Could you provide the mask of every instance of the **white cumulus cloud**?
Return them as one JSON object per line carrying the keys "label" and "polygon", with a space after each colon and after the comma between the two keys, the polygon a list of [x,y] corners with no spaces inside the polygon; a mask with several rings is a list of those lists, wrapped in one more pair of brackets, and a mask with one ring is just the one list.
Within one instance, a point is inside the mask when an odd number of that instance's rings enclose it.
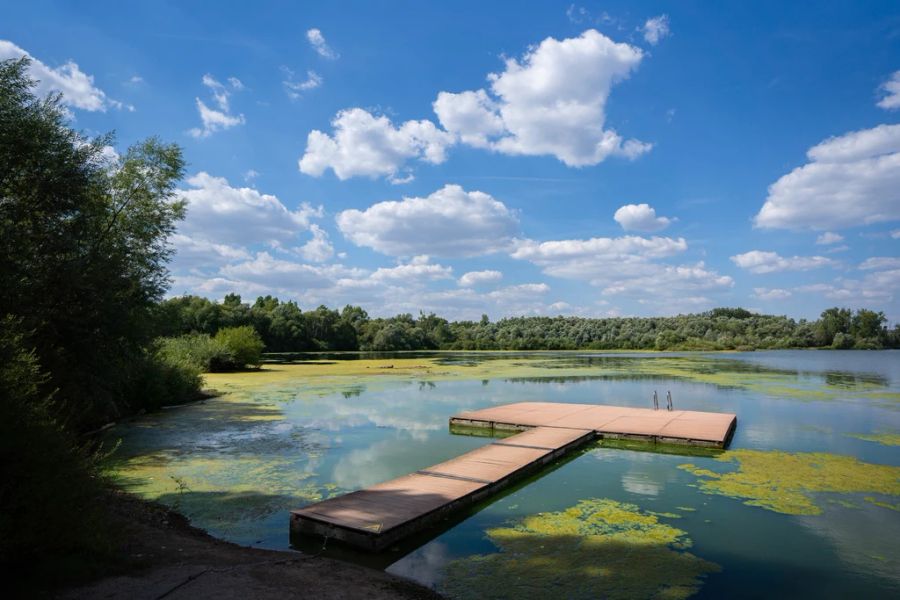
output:
{"label": "white cumulus cloud", "polygon": [[321,176],[329,167],[341,181],[354,176],[383,177],[395,177],[407,160],[417,159],[434,164],[442,163],[446,159],[445,150],[452,142],[452,136],[427,120],[407,121],[397,127],[385,116],[376,116],[359,107],[339,112],[332,122],[334,130],[333,136],[316,129],[309,133],[305,153],[298,163],[300,171],[311,176]]}
{"label": "white cumulus cloud", "polygon": [[458,283],[461,287],[471,287],[486,283],[492,283],[501,280],[503,276],[501,272],[496,270],[482,270],[480,271],[472,271],[466,273],[459,278]]}
{"label": "white cumulus cloud", "polygon": [[307,40],[315,51],[321,56],[328,59],[335,59],[339,58],[339,54],[328,45],[322,32],[317,28],[311,28],[306,33]]}
{"label": "white cumulus cloud", "polygon": [[893,73],[887,81],[880,86],[883,96],[876,105],[884,109],[895,109],[900,108],[900,70]]}
{"label": "white cumulus cloud", "polygon": [[313,237],[298,249],[299,254],[306,260],[313,262],[323,262],[334,256],[334,249],[328,238],[327,233],[319,226],[315,224],[310,224],[309,229]]}
{"label": "white cumulus cloud", "polygon": [[730,257],[734,264],[755,274],[761,274],[785,271],[804,271],[817,268],[835,266],[835,261],[826,257],[818,256],[801,257],[803,256],[783,257],[775,252],[754,250]]}
{"label": "white cumulus cloud", "polygon": [[687,251],[687,243],[683,238],[624,236],[617,238],[595,238],[538,242],[530,240],[521,241],[511,255],[514,258],[526,260],[540,267],[545,274],[562,278],[585,281],[602,289],[603,294],[633,296],[642,302],[669,306],[679,298],[698,298],[697,303],[709,303],[706,298],[690,295],[700,290],[724,290],[734,285],[731,277],[721,275],[706,267],[703,263],[674,265],[661,261]]}
{"label": "white cumulus cloud", "polygon": [[835,229],[900,219],[900,125],[880,125],[875,128],[853,132],[826,140],[810,149],[807,154],[811,162],[795,169],[770,186],[767,199],[755,219],[755,225],[765,228],[790,228]]}
{"label": "white cumulus cloud", "polygon": [[383,267],[376,270],[371,276],[373,280],[381,282],[388,281],[397,281],[408,283],[418,280],[432,280],[452,278],[452,268],[430,262],[430,257],[426,255],[414,256],[408,263],[402,263],[394,267]]}
{"label": "white cumulus cloud", "polygon": [[211,266],[217,266],[238,260],[249,260],[253,256],[244,248],[232,245],[219,243],[205,239],[196,239],[181,233],[175,233],[168,239],[175,251],[175,258],[174,265],[177,270],[186,271],[207,268]]}
{"label": "white cumulus cloud", "polygon": [[483,89],[458,93],[440,92],[433,106],[442,126],[464,143],[511,155],[554,156],[567,165],[577,167],[595,165],[613,155],[634,158],[648,151],[651,145],[635,140],[625,140],[613,130],[605,128],[605,107],[612,86],[624,79],[640,64],[644,54],[640,49],[625,43],[617,43],[591,28],[578,37],[559,40],[549,37],[531,49],[520,59],[508,58],[503,72],[489,74],[490,94]]}
{"label": "white cumulus cloud", "polygon": [[[174,261],[176,269],[200,266],[202,256],[207,256],[207,267],[216,267],[229,260],[249,257],[248,246],[261,245],[276,248],[295,243],[299,234],[313,228],[312,219],[322,217],[322,207],[315,208],[305,203],[295,210],[290,210],[275,196],[261,193],[255,189],[246,187],[232,187],[225,178],[215,177],[205,172],[201,172],[187,179],[190,189],[179,191],[179,198],[187,202],[186,218],[178,224],[177,236],[174,240],[177,252]],[[308,249],[311,254],[315,249],[320,257],[325,251],[326,238]],[[313,230],[314,242],[317,233]]]}
{"label": "white cumulus cloud", "polygon": [[670,35],[669,19],[667,15],[660,15],[647,20],[641,30],[642,30],[645,41],[652,45],[656,45],[664,38]]}
{"label": "white cumulus cloud", "polygon": [[824,232],[818,236],[815,243],[818,245],[830,245],[838,243],[844,240],[844,238],[842,235],[832,232]]}
{"label": "white cumulus cloud", "polygon": [[545,294],[551,290],[550,286],[545,283],[528,283],[511,286],[508,286],[488,293],[487,296],[492,299],[503,303],[516,300],[522,300],[531,298],[536,294]]}
{"label": "white cumulus cloud", "polygon": [[613,85],[628,77],[644,58],[641,49],[625,43],[617,43],[592,28],[578,37],[560,40],[548,38],[528,50],[521,59],[507,58],[503,72],[488,74],[489,88],[454,93],[441,91],[432,105],[443,129],[429,120],[407,121],[396,126],[385,116],[378,116],[358,107],[340,111],[332,121],[333,134],[314,129],[308,134],[305,152],[298,165],[302,173],[319,177],[330,167],[340,180],[356,176],[387,177],[395,184],[410,181],[412,176],[406,167],[407,162],[417,159],[434,164],[444,162],[448,147],[460,143],[509,155],[553,156],[571,167],[593,166],[613,155],[633,159],[650,150],[651,145],[634,139],[625,139],[606,125],[606,103]]}
{"label": "white cumulus cloud", "polygon": [[235,77],[228,77],[230,88],[216,80],[211,74],[205,74],[202,79],[202,83],[210,90],[214,102],[218,109],[209,106],[199,98],[195,99],[202,124],[202,128],[192,128],[189,132],[194,138],[205,138],[218,131],[228,129],[246,122],[243,114],[233,115],[230,110],[230,98],[232,91],[241,91],[245,86]]}
{"label": "white cumulus cloud", "polygon": [[754,296],[759,299],[768,301],[777,300],[782,300],[792,296],[792,292],[788,290],[779,288],[762,288],[758,287],[754,289]]}
{"label": "white cumulus cloud", "polygon": [[606,260],[632,259],[641,260],[673,256],[686,250],[688,245],[683,238],[623,236],[618,238],[595,238],[538,242],[527,240],[519,244],[512,254],[514,258],[524,259],[539,263],[567,263],[575,265],[583,261],[588,264],[596,258],[601,257]]}
{"label": "white cumulus cloud", "polygon": [[262,285],[266,289],[274,291],[283,290],[325,289],[333,287],[337,281],[344,277],[359,277],[365,274],[363,270],[351,269],[338,265],[311,265],[277,258],[266,252],[259,252],[252,260],[228,265],[221,268],[220,272],[223,277],[233,281]]}
{"label": "white cumulus cloud", "polygon": [[412,256],[426,254],[437,256],[473,256],[497,252],[508,246],[518,229],[518,219],[514,212],[488,194],[478,191],[467,192],[459,185],[448,185],[426,197],[410,197],[397,201],[386,201],[375,204],[364,210],[350,209],[337,214],[337,225],[344,236],[358,246],[369,247],[384,254],[395,256]]}
{"label": "white cumulus cloud", "polygon": [[870,257],[859,265],[859,269],[864,270],[900,269],[900,258],[896,257]]}
{"label": "white cumulus cloud", "polygon": [[323,82],[323,78],[316,72],[312,70],[307,70],[306,79],[300,81],[296,81],[294,72],[289,69],[283,68],[287,78],[282,83],[288,96],[293,100],[301,98],[304,93],[320,87]]}
{"label": "white cumulus cloud", "polygon": [[103,91],[94,85],[94,77],[81,71],[78,64],[71,60],[55,68],[51,67],[34,57],[27,51],[8,40],[0,40],[0,60],[17,59],[26,56],[30,58],[31,62],[28,68],[28,76],[37,81],[34,90],[37,95],[44,96],[50,93],[62,92],[64,105],[92,112],[104,112],[109,108],[130,108],[115,100],[110,99]]}
{"label": "white cumulus cloud", "polygon": [[491,148],[490,139],[503,134],[506,130],[503,120],[499,113],[497,105],[482,88],[476,91],[467,91],[459,93],[440,92],[433,105],[434,111],[438,116],[443,127],[458,136],[461,141],[468,145],[480,148]]}
{"label": "white cumulus cloud", "polygon": [[663,230],[675,220],[673,219],[656,215],[655,209],[645,203],[640,204],[630,204],[622,206],[615,212],[614,219],[627,231],[655,232]]}
{"label": "white cumulus cloud", "polygon": [[644,264],[632,265],[638,267],[633,270],[622,270],[614,275],[615,279],[609,276],[604,279],[597,279],[592,283],[604,286],[603,293],[611,295],[626,295],[638,298],[640,304],[653,304],[670,307],[669,313],[673,312],[680,305],[706,305],[711,301],[704,296],[689,296],[685,294],[701,291],[722,291],[732,287],[735,283],[730,276],[722,275],[706,266],[703,261],[692,264],[672,265],[649,262]]}
{"label": "white cumulus cloud", "polygon": [[862,279],[840,278],[828,283],[821,283],[797,287],[794,291],[820,295],[851,307],[867,307],[877,309],[884,309],[884,303],[891,301],[900,290],[900,269],[896,268],[871,270]]}

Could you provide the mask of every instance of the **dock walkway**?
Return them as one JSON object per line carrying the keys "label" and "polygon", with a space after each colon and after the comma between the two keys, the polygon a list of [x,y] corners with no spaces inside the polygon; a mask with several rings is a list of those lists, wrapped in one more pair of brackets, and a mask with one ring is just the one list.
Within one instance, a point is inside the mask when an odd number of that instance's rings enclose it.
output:
{"label": "dock walkway", "polygon": [[595,438],[638,439],[654,443],[672,443],[725,448],[737,423],[733,414],[686,411],[668,411],[599,405],[522,402],[460,413],[450,419],[451,426],[474,427],[498,432],[521,431],[517,434],[494,442],[447,461],[380,484],[291,511],[291,535],[314,535],[335,539],[366,550],[378,551],[441,520],[453,511],[472,505]]}

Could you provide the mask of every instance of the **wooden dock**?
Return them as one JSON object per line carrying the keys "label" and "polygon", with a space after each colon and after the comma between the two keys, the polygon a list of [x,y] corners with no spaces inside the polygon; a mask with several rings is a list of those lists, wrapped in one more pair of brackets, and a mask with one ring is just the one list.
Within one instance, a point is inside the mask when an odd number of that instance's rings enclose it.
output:
{"label": "wooden dock", "polygon": [[449,513],[474,504],[591,440],[602,438],[646,440],[651,443],[684,444],[720,448],[727,446],[736,425],[736,416],[732,414],[644,409],[600,405],[523,402],[461,413],[450,418],[451,426],[474,427],[494,433],[521,431],[450,460],[380,484],[291,511],[291,534],[295,536],[313,535],[338,540],[365,550],[378,551],[445,518]]}
{"label": "wooden dock", "polygon": [[649,442],[725,448],[737,423],[735,414],[675,410],[671,411],[601,405],[548,403],[544,402],[522,402],[460,413],[450,419],[451,425],[476,427],[497,430],[523,430],[535,427],[553,427],[587,429],[604,438],[645,440]]}

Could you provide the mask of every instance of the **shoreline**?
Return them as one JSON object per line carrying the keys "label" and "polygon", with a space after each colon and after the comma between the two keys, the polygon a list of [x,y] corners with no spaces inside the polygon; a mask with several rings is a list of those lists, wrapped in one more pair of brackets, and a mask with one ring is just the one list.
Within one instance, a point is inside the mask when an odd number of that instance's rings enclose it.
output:
{"label": "shoreline", "polygon": [[146,501],[126,492],[111,491],[108,501],[110,526],[121,536],[116,549],[117,562],[107,564],[93,581],[72,585],[53,591],[50,596],[61,600],[90,599],[143,599],[215,597],[219,599],[258,598],[263,600],[281,598],[366,598],[374,600],[437,600],[443,597],[434,591],[417,583],[377,570],[316,555],[292,551],[269,550],[242,546],[216,538],[189,523],[186,517],[157,503]]}

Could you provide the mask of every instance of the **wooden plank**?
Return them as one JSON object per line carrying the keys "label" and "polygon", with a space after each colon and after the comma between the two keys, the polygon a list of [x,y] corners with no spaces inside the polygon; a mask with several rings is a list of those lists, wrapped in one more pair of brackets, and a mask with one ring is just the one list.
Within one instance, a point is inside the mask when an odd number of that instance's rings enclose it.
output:
{"label": "wooden plank", "polygon": [[574,413],[565,415],[547,422],[545,426],[562,427],[574,427],[579,426],[594,430],[599,430],[604,427],[610,422],[625,415],[632,415],[631,409],[626,409],[622,407],[602,406],[588,406],[586,410],[579,411]]}
{"label": "wooden plank", "polygon": [[600,433],[616,433],[646,436],[658,436],[665,426],[669,424],[675,418],[664,414],[659,416],[629,415],[624,415],[604,424],[600,430]]}
{"label": "wooden plank", "polygon": [[694,413],[681,416],[668,423],[660,432],[660,436],[698,440],[719,441],[723,439],[722,432],[731,429],[735,421],[735,415],[708,413]]}
{"label": "wooden plank", "polygon": [[[449,475],[459,477],[465,477],[492,483],[510,475],[548,454],[554,449],[542,449],[492,444],[469,452],[461,456],[420,471],[421,474]],[[521,436],[518,435],[508,439],[514,439]]]}
{"label": "wooden plank", "polygon": [[502,429],[522,427],[559,427],[592,429],[600,434],[642,437],[650,439],[660,438],[687,443],[703,441],[719,447],[725,446],[734,428],[736,418],[735,414],[676,410],[672,411],[602,405],[562,404],[539,402],[521,402],[508,405],[464,412],[451,418],[451,423],[463,423],[467,425]]}
{"label": "wooden plank", "polygon": [[551,427],[535,427],[511,437],[495,441],[493,445],[508,445],[527,446],[552,450],[560,448],[566,445],[580,440],[586,436],[593,437],[592,429],[574,429]]}
{"label": "wooden plank", "polygon": [[486,484],[448,478],[434,477],[416,473],[408,475],[355,492],[317,503],[292,512],[321,521],[366,532],[381,533],[484,487]]}

